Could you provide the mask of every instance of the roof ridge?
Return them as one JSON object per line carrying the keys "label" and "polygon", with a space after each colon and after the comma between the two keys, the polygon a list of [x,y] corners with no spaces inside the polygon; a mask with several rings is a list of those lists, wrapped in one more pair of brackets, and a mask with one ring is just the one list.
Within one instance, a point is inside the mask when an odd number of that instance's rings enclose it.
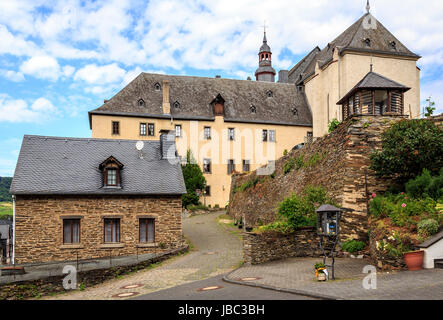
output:
{"label": "roof ridge", "polygon": [[[126,139],[115,139],[93,138],[71,137],[46,136],[36,135],[24,135],[24,139],[29,139],[52,140],[57,140],[80,141],[84,141],[105,142],[136,142],[140,140]],[[159,140],[142,140],[143,142],[154,143],[159,143]]]}

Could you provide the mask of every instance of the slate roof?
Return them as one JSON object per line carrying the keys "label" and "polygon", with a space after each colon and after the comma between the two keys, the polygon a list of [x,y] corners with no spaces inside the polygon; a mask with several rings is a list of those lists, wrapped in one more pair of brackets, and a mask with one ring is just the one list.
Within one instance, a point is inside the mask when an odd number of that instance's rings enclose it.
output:
{"label": "slate roof", "polygon": [[327,212],[331,211],[335,212],[336,211],[343,211],[343,210],[334,206],[327,204],[325,205],[323,205],[316,210],[316,212]]}
{"label": "slate roof", "polygon": [[439,232],[421,244],[417,246],[420,248],[428,248],[434,244],[442,239],[443,239],[443,229],[441,229],[440,232]]}
{"label": "slate roof", "polygon": [[354,86],[337,104],[343,104],[349,97],[353,95],[356,91],[366,89],[397,89],[402,91],[406,91],[410,90],[410,88],[383,76],[374,72],[369,72],[365,77]]}
{"label": "slate roof", "polygon": [[[135,146],[136,141],[126,140],[116,140],[30,136],[26,135],[24,137],[15,172],[10,189],[10,194],[72,194],[93,195],[97,194],[150,195],[178,195],[185,194],[186,190],[180,164],[171,164],[168,160],[162,159],[159,141],[144,141],[143,158],[141,160]],[[121,188],[103,188],[103,175],[98,166],[111,155],[124,165],[121,171]]]}
{"label": "slate roof", "polygon": [[266,52],[271,52],[271,49],[267,43],[266,32],[264,34],[263,43],[261,47],[260,48],[259,53]]}
{"label": "slate roof", "polygon": [[289,71],[289,75],[288,76],[289,82],[294,83],[298,82],[300,79],[300,75],[304,76],[303,75],[307,67],[320,51],[321,51],[319,47],[317,46],[300,61]]}
{"label": "slate roof", "polygon": [[[333,60],[333,53],[335,48],[339,49],[339,54],[343,54],[348,51],[376,53],[407,57],[418,59],[421,57],[412,52],[403,44],[373,16],[368,12],[358,20],[316,55],[315,59],[313,59],[304,71],[305,75],[300,82],[304,81],[315,73],[315,66],[318,61],[321,68]],[[377,28],[366,28],[370,19],[372,24]],[[364,41],[366,38],[370,39],[370,47],[367,47]],[[393,40],[395,43],[395,49],[390,45]]]}
{"label": "slate roof", "polygon": [[[170,91],[171,115],[175,120],[206,120],[211,121],[215,119],[213,107],[211,103],[219,93],[225,101],[225,111],[224,122],[256,123],[300,126],[312,126],[312,116],[305,95],[298,92],[294,84],[283,83],[261,82],[256,81],[169,75],[142,73],[102,106],[89,112],[90,120],[92,114],[100,114],[169,119],[171,116],[162,113],[162,89],[155,91],[155,83],[162,85],[163,80],[169,80]],[[299,116],[294,116],[292,109],[297,108]],[[173,106],[175,101],[180,102],[180,109]],[[251,105],[255,106],[257,113],[251,113]],[[138,102],[142,98],[144,102],[144,107],[139,106]],[[273,97],[266,96],[268,91],[273,91]]]}

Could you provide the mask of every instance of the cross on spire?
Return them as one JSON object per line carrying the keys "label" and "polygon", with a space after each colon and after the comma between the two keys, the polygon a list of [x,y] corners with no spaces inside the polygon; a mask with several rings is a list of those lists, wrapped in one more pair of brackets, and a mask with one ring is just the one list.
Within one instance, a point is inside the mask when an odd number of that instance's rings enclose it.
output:
{"label": "cross on spire", "polygon": [[264,31],[264,35],[263,42],[266,43],[267,42],[266,33],[266,26],[267,28],[266,24],[266,20],[264,20],[264,24],[263,27]]}
{"label": "cross on spire", "polygon": [[370,5],[369,0],[367,0],[367,3],[366,8],[368,15],[370,12]]}

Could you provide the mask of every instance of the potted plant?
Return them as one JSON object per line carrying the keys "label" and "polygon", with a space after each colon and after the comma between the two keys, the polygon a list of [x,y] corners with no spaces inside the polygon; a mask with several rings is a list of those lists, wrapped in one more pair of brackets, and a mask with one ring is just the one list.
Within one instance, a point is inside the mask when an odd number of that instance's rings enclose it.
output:
{"label": "potted plant", "polygon": [[318,281],[326,281],[326,275],[324,271],[326,268],[324,264],[322,263],[316,263],[314,266],[315,271],[315,275]]}
{"label": "potted plant", "polygon": [[414,271],[421,270],[422,268],[423,263],[424,251],[419,250],[421,251],[416,251],[408,252],[404,253],[404,260],[407,266],[409,271]]}

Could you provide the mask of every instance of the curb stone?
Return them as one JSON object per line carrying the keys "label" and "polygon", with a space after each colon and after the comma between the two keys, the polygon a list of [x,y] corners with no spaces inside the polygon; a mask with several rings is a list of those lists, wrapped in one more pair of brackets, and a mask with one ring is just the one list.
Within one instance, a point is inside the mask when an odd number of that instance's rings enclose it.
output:
{"label": "curb stone", "polygon": [[302,290],[294,289],[286,289],[267,285],[263,284],[259,284],[252,282],[245,282],[234,280],[228,278],[231,274],[240,269],[241,267],[233,270],[223,277],[222,280],[229,283],[247,286],[253,287],[257,287],[265,289],[270,290],[295,294],[311,297],[326,300],[346,300],[346,299],[339,297],[332,296],[319,294],[315,294],[311,292]]}

